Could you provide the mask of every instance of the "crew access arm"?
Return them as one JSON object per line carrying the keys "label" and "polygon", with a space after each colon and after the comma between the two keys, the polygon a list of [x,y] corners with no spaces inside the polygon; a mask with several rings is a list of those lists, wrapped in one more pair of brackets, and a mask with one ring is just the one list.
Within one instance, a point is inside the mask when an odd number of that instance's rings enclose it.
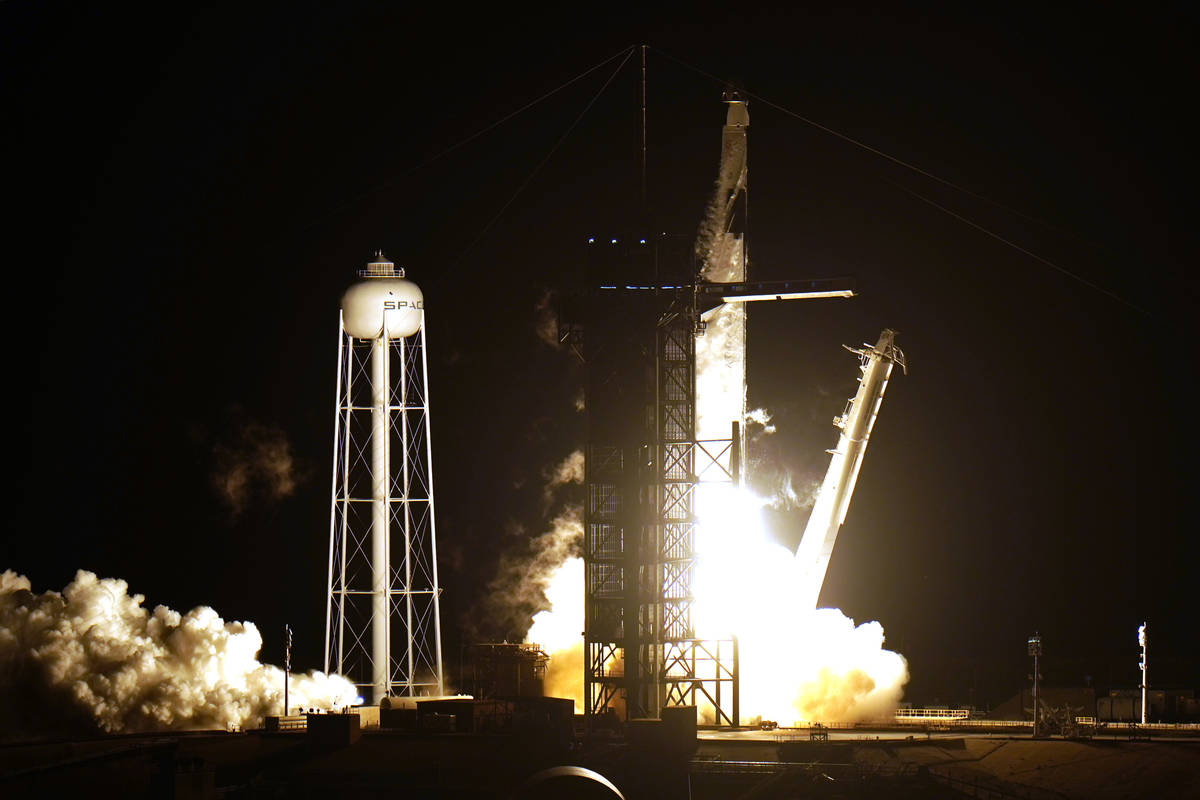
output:
{"label": "crew access arm", "polygon": [[864,345],[863,349],[845,348],[861,357],[859,385],[856,395],[851,399],[842,415],[834,418],[834,424],[842,431],[836,449],[831,451],[831,462],[815,503],[796,554],[801,580],[801,603],[806,609],[816,607],[839,529],[845,518],[870,435],[894,366],[898,364],[906,371],[904,354],[894,343],[895,331],[885,328],[875,346]]}

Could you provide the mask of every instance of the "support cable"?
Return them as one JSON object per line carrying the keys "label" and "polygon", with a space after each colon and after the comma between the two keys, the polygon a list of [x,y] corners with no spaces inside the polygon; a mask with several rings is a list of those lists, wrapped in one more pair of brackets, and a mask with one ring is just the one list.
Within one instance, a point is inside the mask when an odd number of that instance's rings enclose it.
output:
{"label": "support cable", "polygon": [[[743,90],[745,95],[769,107],[842,140],[950,188],[1051,230],[1071,236],[1101,250],[1107,249],[1075,234],[982,195],[820,123],[759,95]],[[1026,255],[1147,316],[1151,316],[1149,311],[1105,288],[1049,261],[915,192],[890,181],[888,182],[945,213],[975,228]],[[725,84],[732,82],[655,48],[657,53],[683,67],[715,81]]]}
{"label": "support cable", "polygon": [[314,227],[317,223],[351,204],[372,195],[402,179],[413,174],[492,131],[571,86],[622,56],[627,60],[637,46],[631,45],[608,57],[556,87],[452,145],[389,178],[340,201],[313,217],[295,231],[304,231]]}
{"label": "support cable", "polygon": [[519,185],[515,191],[499,210],[481,230],[472,242],[459,255],[452,266],[457,266],[487,233],[529,184],[565,141],[594,104],[603,94],[634,53],[636,47],[629,47],[624,51],[625,57],[611,74],[593,97],[589,101],[547,153]]}
{"label": "support cable", "polygon": [[[388,181],[388,183],[420,170],[437,160],[479,138],[579,81],[621,56],[625,56],[622,66],[636,47],[630,46],[612,55],[534,100],[508,114],[475,133],[465,138],[397,175]],[[386,183],[375,188],[382,188]]]}
{"label": "support cable", "polygon": [[1094,282],[1024,248],[992,231],[914,191],[889,180],[889,184],[975,229],[999,241],[1037,261],[1147,316],[1151,316],[1149,311]]}
{"label": "support cable", "polygon": [[[766,98],[743,89],[744,94],[759,102],[833,136],[962,193],[1052,230],[1079,238],[1078,234],[1058,227],[957,184],[901,159],[795,112]],[[684,67],[713,80],[724,83],[730,82],[662,51],[655,50],[665,57]],[[1093,247],[1104,248],[1087,240],[1081,239]]]}

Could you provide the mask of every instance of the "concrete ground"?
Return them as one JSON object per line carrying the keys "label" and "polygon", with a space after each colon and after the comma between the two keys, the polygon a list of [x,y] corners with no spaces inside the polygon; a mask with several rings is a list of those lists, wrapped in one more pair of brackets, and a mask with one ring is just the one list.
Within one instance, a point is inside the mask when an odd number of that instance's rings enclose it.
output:
{"label": "concrete ground", "polygon": [[807,732],[703,731],[695,758],[701,761],[814,763],[836,765],[855,765],[862,770],[898,775],[913,770],[929,775],[948,790],[975,797],[988,793],[1048,800],[1074,799],[1172,798],[1200,800],[1200,741],[1175,739],[1131,740],[1127,737],[1074,740],[1000,736],[993,734],[910,733],[901,731],[832,731],[827,743],[809,742]]}

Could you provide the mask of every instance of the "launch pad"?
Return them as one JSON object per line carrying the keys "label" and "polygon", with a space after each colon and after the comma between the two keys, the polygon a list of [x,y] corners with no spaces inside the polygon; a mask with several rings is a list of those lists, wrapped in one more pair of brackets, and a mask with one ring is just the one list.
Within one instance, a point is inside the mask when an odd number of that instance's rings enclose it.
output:
{"label": "launch pad", "polygon": [[1085,742],[989,734],[860,731],[833,735],[823,744],[790,734],[704,732],[682,751],[671,742],[646,738],[638,745],[605,739],[577,742],[547,732],[466,734],[450,732],[360,729],[355,715],[313,715],[307,730],[163,733],[0,745],[0,783],[14,795],[121,797],[319,797],[371,798],[394,795],[401,786],[406,796],[483,798],[541,796],[526,792],[550,764],[565,764],[599,777],[619,793],[584,794],[592,784],[583,781],[563,787],[558,795],[639,799],[754,797],[838,796],[849,798],[1004,797],[1109,800],[1131,797],[1186,797],[1200,781],[1200,738],[1132,742],[1119,739]]}

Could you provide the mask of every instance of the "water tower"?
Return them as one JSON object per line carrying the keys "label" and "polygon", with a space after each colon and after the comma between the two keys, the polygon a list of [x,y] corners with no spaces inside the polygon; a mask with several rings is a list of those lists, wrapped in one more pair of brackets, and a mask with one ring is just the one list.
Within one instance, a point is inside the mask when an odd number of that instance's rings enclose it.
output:
{"label": "water tower", "polygon": [[325,670],[344,674],[355,682],[365,700],[378,704],[383,697],[444,694],[432,472],[424,300],[418,285],[404,278],[404,271],[379,253],[342,297],[340,314],[325,653]]}

